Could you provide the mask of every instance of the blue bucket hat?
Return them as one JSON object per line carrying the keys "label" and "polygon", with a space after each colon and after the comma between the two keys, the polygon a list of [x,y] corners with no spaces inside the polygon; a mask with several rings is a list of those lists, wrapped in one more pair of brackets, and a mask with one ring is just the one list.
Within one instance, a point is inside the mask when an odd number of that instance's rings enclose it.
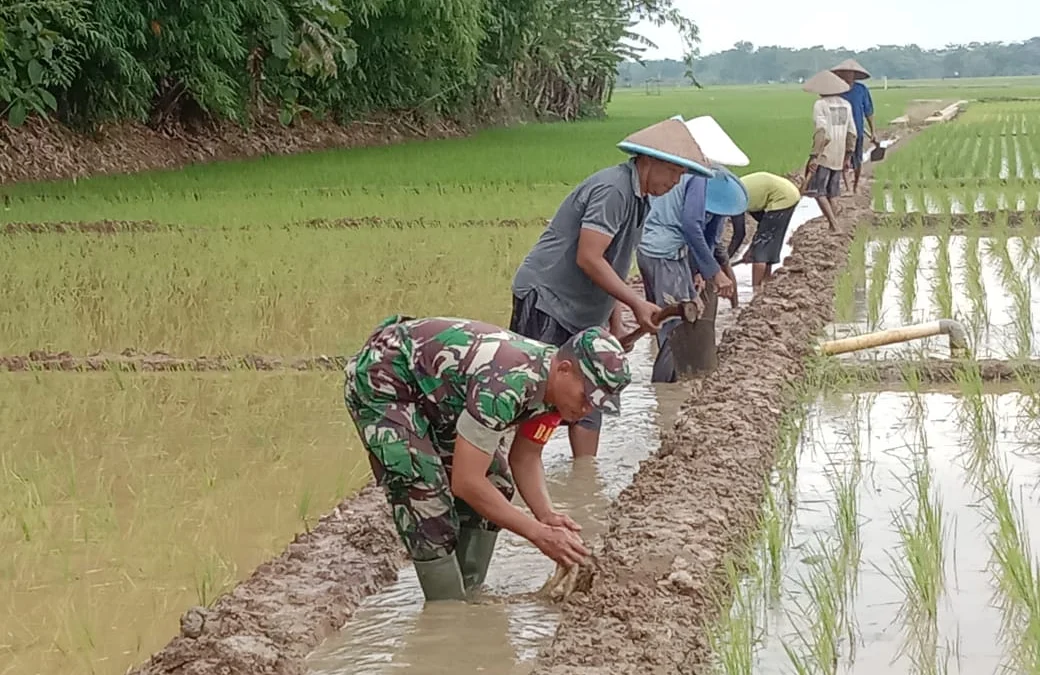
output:
{"label": "blue bucket hat", "polygon": [[742,214],[746,211],[748,204],[748,197],[746,189],[740,179],[726,168],[716,166],[714,176],[708,178],[706,187],[705,210],[710,213],[722,216],[734,216]]}

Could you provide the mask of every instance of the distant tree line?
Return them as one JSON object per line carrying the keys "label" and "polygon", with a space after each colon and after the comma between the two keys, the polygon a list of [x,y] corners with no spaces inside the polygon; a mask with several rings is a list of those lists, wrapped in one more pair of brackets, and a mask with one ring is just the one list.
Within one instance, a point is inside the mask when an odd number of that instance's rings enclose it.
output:
{"label": "distant tree line", "polygon": [[475,113],[502,105],[506,98],[520,102],[536,114],[565,119],[601,113],[614,85],[618,64],[648,44],[631,30],[639,20],[674,24],[693,45],[697,28],[674,9],[671,0],[0,0],[0,118],[17,127],[30,115],[55,117],[70,125],[89,127],[105,121],[142,120],[157,128],[201,117],[246,121],[265,111],[288,124],[303,113],[352,120],[375,112],[403,110],[441,116]]}
{"label": "distant tree line", "polygon": [[924,50],[916,45],[883,45],[863,51],[817,47],[798,49],[773,46],[757,47],[746,41],[738,42],[730,49],[702,57],[693,49],[684,61],[676,60],[647,61],[644,66],[628,59],[619,66],[618,87],[642,86],[650,80],[666,84],[690,83],[694,77],[699,84],[748,84],[778,82],[798,82],[825,68],[851,57],[863,64],[875,78],[906,79],[1040,75],[1040,36],[1023,42],[1011,43],[996,42],[949,45],[941,49]]}

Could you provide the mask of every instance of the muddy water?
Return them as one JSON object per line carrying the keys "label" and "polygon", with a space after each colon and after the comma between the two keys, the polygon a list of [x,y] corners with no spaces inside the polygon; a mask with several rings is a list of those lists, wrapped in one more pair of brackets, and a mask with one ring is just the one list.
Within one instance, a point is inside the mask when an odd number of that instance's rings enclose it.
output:
{"label": "muddy water", "polygon": [[[527,672],[540,646],[553,636],[558,622],[557,610],[535,602],[500,602],[492,598],[536,591],[553,572],[554,564],[529,543],[510,532],[501,533],[487,579],[488,603],[435,603],[425,606],[413,568],[407,565],[390,588],[368,599],[341,632],[330,638],[308,658],[308,667],[314,675],[373,675],[393,672],[514,675]],[[653,358],[648,337],[639,341],[630,357],[634,383],[623,392],[621,417],[605,417],[598,458],[574,462],[571,457],[565,430],[558,430],[543,451],[548,488],[556,506],[581,524],[587,539],[603,531],[607,506],[630,481],[642,461],[659,446],[659,427],[673,418],[684,395],[680,386],[649,384]],[[519,496],[513,502],[522,506]]]}
{"label": "muddy water", "polygon": [[[948,240],[949,272],[943,273],[939,266],[939,248],[943,241],[935,235],[926,235],[918,239],[907,237],[892,239],[888,272],[884,279],[877,325],[870,325],[867,306],[871,293],[872,271],[877,263],[882,242],[873,239],[866,244],[866,288],[858,288],[855,293],[854,320],[850,323],[832,325],[828,332],[836,337],[888,329],[941,318],[952,318],[960,321],[969,332],[971,345],[976,358],[1040,357],[1040,341],[1035,338],[1040,328],[1040,260],[1036,256],[1039,241],[1033,237],[1010,236],[1007,240],[1007,249],[1011,259],[1011,274],[1019,279],[1029,294],[1022,303],[1017,301],[1001,273],[1004,263],[990,248],[1000,243],[991,237],[975,237],[981,269],[980,282],[984,293],[979,302],[973,302],[970,289],[969,270],[966,262],[969,236],[951,235]],[[944,358],[949,356],[948,341],[943,335],[927,339],[890,345],[847,355],[843,358],[911,358],[921,355]],[[948,278],[953,311],[953,316],[945,316],[939,305],[940,283],[943,274]],[[919,257],[916,265],[906,265],[914,241],[920,241]]]}
{"label": "muddy water", "polygon": [[[857,466],[861,472],[857,493],[862,554],[858,576],[858,589],[851,602],[853,641],[842,640],[840,673],[917,672],[903,650],[909,637],[899,614],[907,594],[894,580],[894,560],[904,559],[899,536],[893,523],[897,513],[914,514],[913,492],[907,483],[914,455],[925,458],[934,472],[933,487],[942,501],[942,516],[949,530],[944,543],[946,591],[939,601],[939,649],[935,659],[952,673],[997,673],[1006,656],[1001,646],[1001,615],[993,602],[995,589],[989,569],[990,547],[987,539],[995,527],[978,507],[981,496],[972,485],[964,454],[970,452],[968,433],[958,416],[958,395],[924,394],[917,408],[910,394],[890,393],[849,395],[821,402],[810,412],[801,444],[796,485],[796,505],[790,540],[784,551],[783,577],[781,597],[766,608],[766,639],[756,654],[756,673],[793,673],[784,645],[804,653],[796,631],[812,605],[798,581],[810,578],[810,547],[817,537],[835,542],[835,494],[831,478]],[[1004,459],[1011,478],[1009,493],[1023,508],[1026,524],[1023,534],[1035,547],[1040,540],[1040,502],[1035,487],[1040,476],[1040,457],[1036,455],[1037,420],[1027,415],[1027,398],[1019,394],[987,395],[996,415],[997,431],[992,451]]]}

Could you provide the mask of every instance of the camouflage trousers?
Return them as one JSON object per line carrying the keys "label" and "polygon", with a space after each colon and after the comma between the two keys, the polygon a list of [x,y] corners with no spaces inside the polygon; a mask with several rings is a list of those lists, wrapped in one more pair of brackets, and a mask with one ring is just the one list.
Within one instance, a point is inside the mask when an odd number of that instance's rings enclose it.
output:
{"label": "camouflage trousers", "polygon": [[[450,487],[453,448],[445,448],[433,440],[433,429],[440,426],[424,414],[419,395],[408,383],[397,380],[394,394],[369,386],[358,386],[359,382],[371,377],[373,369],[380,368],[380,384],[386,385],[387,369],[372,354],[392,352],[394,338],[392,330],[382,330],[372,336],[358,355],[349,360],[345,368],[345,403],[364,446],[376,481],[385,491],[399,535],[412,559],[418,561],[434,560],[454,553],[460,527],[498,531],[500,527],[487,520],[462,500],[453,496]],[[493,458],[487,474],[489,480],[508,501],[513,499],[515,488],[507,457],[508,448],[500,447]]]}

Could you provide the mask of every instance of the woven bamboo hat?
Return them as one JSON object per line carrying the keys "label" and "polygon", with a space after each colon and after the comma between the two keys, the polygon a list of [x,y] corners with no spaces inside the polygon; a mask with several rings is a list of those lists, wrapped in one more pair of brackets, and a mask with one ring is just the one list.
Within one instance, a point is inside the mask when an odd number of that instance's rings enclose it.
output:
{"label": "woven bamboo hat", "polygon": [[709,163],[701,149],[684,123],[676,119],[668,119],[645,128],[630,135],[616,146],[629,154],[644,155],[681,166],[698,175],[711,176],[715,173],[708,167]]}
{"label": "woven bamboo hat", "polygon": [[838,95],[846,92],[850,90],[851,86],[830,70],[826,70],[818,73],[807,80],[802,87],[804,91],[824,96]]}
{"label": "woven bamboo hat", "polygon": [[871,77],[870,73],[860,64],[855,60],[850,58],[831,68],[830,72],[844,71],[853,72],[855,80],[867,79]]}

